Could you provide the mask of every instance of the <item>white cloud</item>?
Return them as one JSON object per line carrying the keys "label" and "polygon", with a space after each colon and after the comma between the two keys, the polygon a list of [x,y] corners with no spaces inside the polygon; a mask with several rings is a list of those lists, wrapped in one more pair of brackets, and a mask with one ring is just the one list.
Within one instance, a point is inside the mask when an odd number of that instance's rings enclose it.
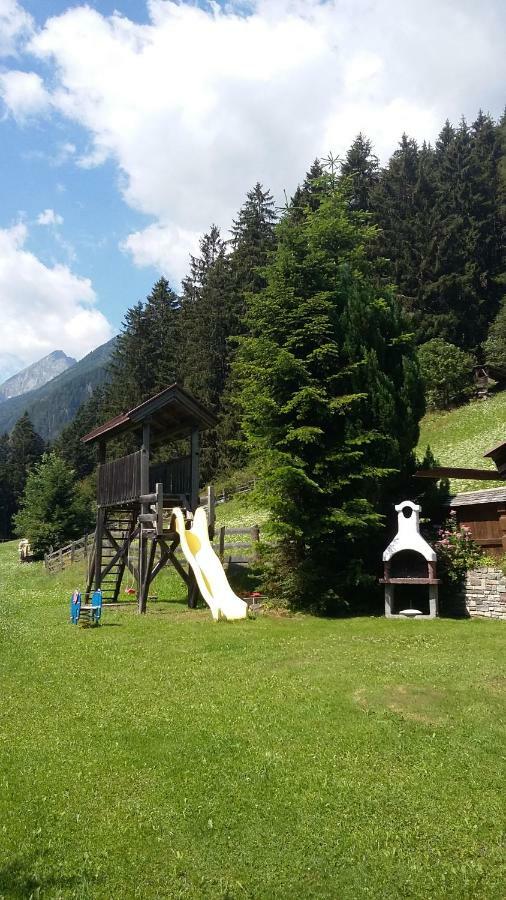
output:
{"label": "white cloud", "polygon": [[62,225],[64,220],[62,216],[54,211],[53,209],[47,208],[40,213],[37,218],[37,224],[44,226],[57,226]]}
{"label": "white cloud", "polygon": [[200,232],[196,231],[189,231],[170,224],[155,223],[142,230],[130,234],[121,245],[122,250],[131,254],[135,264],[140,267],[152,265],[164,272],[170,272],[172,277],[176,282],[180,282],[188,270],[188,253],[198,254]]}
{"label": "white cloud", "polygon": [[27,38],[33,32],[33,19],[22,7],[16,0],[0,0],[0,56],[4,56],[15,55],[20,41]]}
{"label": "white cloud", "polygon": [[13,70],[0,74],[0,95],[8,111],[12,113],[14,117],[21,121],[31,116],[39,114],[49,106],[49,96],[44,87],[42,80],[37,73]]}
{"label": "white cloud", "polygon": [[[105,16],[85,5],[51,18],[31,40],[30,51],[50,65],[51,106],[88,131],[90,146],[76,161],[87,168],[111,159],[119,166],[122,195],[131,207],[153,218],[153,224],[127,237],[123,244],[138,265],[153,264],[172,275],[180,274],[184,255],[195,243],[195,236],[214,221],[226,229],[247,191],[259,179],[281,199],[285,188],[290,194],[315,156],[331,151],[343,153],[359,129],[373,139],[379,156],[386,159],[405,129],[414,137],[433,139],[447,116],[457,122],[462,112],[473,117],[481,105],[498,115],[502,110],[506,63],[503,44],[505,9],[498,0],[477,6],[473,0],[392,0],[387,4],[381,0],[257,0],[246,14],[237,12],[241,4],[199,6],[170,0],[148,0],[149,24],[137,24],[118,14]],[[13,115],[25,114],[29,102],[20,89],[6,101]],[[42,110],[48,99],[41,86],[38,102]],[[34,107],[38,91],[33,82]]]}
{"label": "white cloud", "polygon": [[0,230],[0,304],[2,323],[2,349],[0,353],[0,369],[11,368],[10,358],[14,357],[26,365],[56,349],[60,349],[79,358],[111,337],[112,329],[103,314],[95,308],[96,296],[90,280],[76,275],[65,265],[47,266],[25,247],[28,232],[25,224],[19,223],[10,228]]}

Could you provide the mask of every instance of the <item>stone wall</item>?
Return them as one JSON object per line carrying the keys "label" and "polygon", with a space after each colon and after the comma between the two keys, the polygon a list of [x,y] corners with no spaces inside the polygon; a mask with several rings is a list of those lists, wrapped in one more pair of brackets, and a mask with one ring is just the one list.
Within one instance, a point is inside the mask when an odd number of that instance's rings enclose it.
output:
{"label": "stone wall", "polygon": [[506,576],[500,569],[493,567],[487,567],[469,571],[467,575],[465,585],[460,599],[468,615],[472,617],[483,617],[506,620]]}

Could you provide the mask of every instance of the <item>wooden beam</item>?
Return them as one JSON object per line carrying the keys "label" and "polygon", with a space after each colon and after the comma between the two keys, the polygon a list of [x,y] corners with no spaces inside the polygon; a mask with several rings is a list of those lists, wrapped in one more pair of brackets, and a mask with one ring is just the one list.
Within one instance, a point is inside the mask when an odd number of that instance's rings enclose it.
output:
{"label": "wooden beam", "polygon": [[503,480],[501,475],[497,471],[468,468],[446,467],[434,467],[436,468],[418,470],[415,474],[415,478],[429,478],[437,480],[443,478],[450,478],[466,480],[497,481]]}

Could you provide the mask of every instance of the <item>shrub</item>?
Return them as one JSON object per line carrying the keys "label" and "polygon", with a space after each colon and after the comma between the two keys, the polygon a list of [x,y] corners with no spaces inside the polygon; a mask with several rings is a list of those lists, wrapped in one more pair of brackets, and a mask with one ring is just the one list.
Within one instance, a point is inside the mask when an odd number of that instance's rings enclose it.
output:
{"label": "shrub", "polygon": [[505,297],[496,317],[490,327],[487,339],[484,345],[486,363],[499,369],[506,371],[506,299]]}
{"label": "shrub", "polygon": [[487,559],[480,546],[475,542],[469,529],[464,526],[459,527],[456,521],[455,514],[452,512],[450,519],[438,532],[438,539],[435,543],[435,547],[438,557],[438,568],[443,580],[447,581],[451,587],[458,588],[464,580],[468,570],[485,564]]}
{"label": "shrub", "polygon": [[463,400],[472,391],[472,375],[473,357],[456,346],[440,338],[436,338],[421,345],[418,350],[418,355],[421,373],[425,386],[427,406],[434,408],[446,409],[453,403]]}

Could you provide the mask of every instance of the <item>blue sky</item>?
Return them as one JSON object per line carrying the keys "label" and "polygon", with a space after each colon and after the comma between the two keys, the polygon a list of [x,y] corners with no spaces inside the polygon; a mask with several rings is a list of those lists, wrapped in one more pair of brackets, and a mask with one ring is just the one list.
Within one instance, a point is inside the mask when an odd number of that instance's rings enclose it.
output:
{"label": "blue sky", "polygon": [[386,160],[404,130],[418,139],[434,139],[446,116],[456,122],[463,113],[471,122],[480,107],[499,117],[504,105],[506,16],[503,4],[492,0],[479,6],[472,0],[339,0],[260,0],[250,3],[178,3],[167,0],[96,0],[85,5],[65,0],[0,0],[0,295],[4,340],[0,350],[0,378],[56,348],[79,357],[117,331],[127,307],[146,295],[161,272],[177,287],[200,235],[214,221],[226,232],[248,189],[259,179],[280,199],[293,190],[315,156],[343,152],[360,129],[372,138],[379,157]]}

